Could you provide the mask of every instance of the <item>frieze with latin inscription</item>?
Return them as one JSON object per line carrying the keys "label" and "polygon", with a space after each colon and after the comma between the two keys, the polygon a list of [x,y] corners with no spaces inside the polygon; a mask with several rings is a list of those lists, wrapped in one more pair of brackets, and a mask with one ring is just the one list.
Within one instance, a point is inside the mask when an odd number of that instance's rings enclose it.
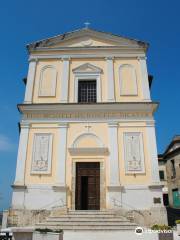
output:
{"label": "frieze with latin inscription", "polygon": [[152,117],[152,114],[150,113],[137,113],[139,112],[131,113],[126,112],[124,113],[107,113],[104,112],[100,113],[29,113],[23,114],[23,119],[37,119],[37,118],[41,119],[45,118],[46,119],[60,119],[58,118],[66,119],[73,118],[77,119],[82,118],[107,118],[105,119],[112,118],[133,118]]}

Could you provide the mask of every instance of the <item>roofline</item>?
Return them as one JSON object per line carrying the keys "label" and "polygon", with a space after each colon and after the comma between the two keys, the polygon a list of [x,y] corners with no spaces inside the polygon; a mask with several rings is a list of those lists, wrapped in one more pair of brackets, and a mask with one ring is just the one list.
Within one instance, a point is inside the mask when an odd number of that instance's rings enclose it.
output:
{"label": "roofline", "polygon": [[141,41],[137,39],[129,38],[122,35],[120,35],[114,34],[109,32],[101,31],[91,28],[80,28],[82,29],[77,29],[73,31],[67,32],[62,34],[56,35],[52,37],[44,39],[43,39],[30,43],[27,44],[26,47],[29,53],[30,53],[31,49],[29,48],[34,47],[36,48],[36,45],[42,43],[44,41],[49,41],[58,37],[62,37],[62,41],[66,36],[67,35],[71,34],[85,30],[87,30],[88,32],[88,30],[101,33],[105,34],[109,35],[108,34],[114,37],[121,37],[126,39],[129,40],[137,42],[139,44],[144,46],[147,52],[148,46],[149,48],[149,43],[142,41]]}

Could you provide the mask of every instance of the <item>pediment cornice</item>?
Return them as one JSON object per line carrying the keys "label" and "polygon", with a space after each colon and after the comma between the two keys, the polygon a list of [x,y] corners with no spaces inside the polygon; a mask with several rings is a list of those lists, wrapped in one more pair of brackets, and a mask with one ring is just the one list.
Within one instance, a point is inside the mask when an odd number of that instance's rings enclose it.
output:
{"label": "pediment cornice", "polygon": [[77,67],[72,70],[74,73],[101,73],[102,71],[102,69],[96,66],[89,63],[84,63],[86,64],[83,64]]}
{"label": "pediment cornice", "polygon": [[[93,37],[100,40],[105,41],[110,43],[111,46],[116,45],[117,47],[134,48],[144,49],[146,51],[148,47],[148,43],[143,42],[138,40],[125,37],[121,36],[115,35],[111,33],[99,31],[87,28],[83,28],[78,30],[55,36],[55,37],[44,39],[27,45],[28,52],[51,49],[55,48],[57,51],[57,46],[59,46],[61,50],[61,46],[62,42],[65,47],[64,42],[65,43],[71,40],[78,39],[76,40],[82,42],[82,48],[89,48],[94,47],[91,41],[91,39],[83,41],[85,40],[82,38],[89,38]],[[100,43],[99,48],[101,45]]]}

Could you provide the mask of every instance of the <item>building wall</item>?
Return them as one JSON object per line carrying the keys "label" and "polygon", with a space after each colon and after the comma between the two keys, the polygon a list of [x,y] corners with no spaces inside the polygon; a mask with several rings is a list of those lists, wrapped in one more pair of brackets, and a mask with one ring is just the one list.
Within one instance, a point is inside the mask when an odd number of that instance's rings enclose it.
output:
{"label": "building wall", "polygon": [[[173,190],[178,189],[179,193],[179,197],[180,195],[180,154],[178,154],[174,156],[169,158],[167,161],[166,167],[167,173],[168,193],[169,191],[169,202],[171,207],[176,207],[174,206],[173,197]],[[171,160],[174,160],[175,165],[175,169],[176,175],[175,177],[171,177],[173,176],[172,165]],[[180,205],[179,206],[180,208]]]}
{"label": "building wall", "polygon": [[[119,208],[143,211],[153,219],[163,210],[161,189],[158,175],[157,154],[153,114],[156,107],[151,103],[145,54],[146,48],[139,43],[133,43],[125,38],[121,44],[111,40],[82,37],[83,38],[63,41],[43,50],[33,50],[30,55],[30,59],[24,104],[24,108],[31,108],[29,115],[22,111],[21,130],[16,173],[12,202],[12,209],[50,209],[58,207],[72,208],[74,203],[75,162],[90,161],[100,161],[101,175],[100,185],[103,190],[101,197],[101,209]],[[96,109],[95,116],[89,117],[88,111],[84,110],[87,114],[87,118],[79,116],[75,117],[51,117],[51,110],[43,113],[46,117],[32,117],[36,114],[41,114],[41,110],[49,104],[54,109],[64,106],[64,110],[57,110],[58,114],[66,112],[66,103],[77,103],[75,88],[79,73],[82,78],[87,75],[92,79],[96,78],[98,86],[97,102],[119,103],[119,107],[126,106],[120,103],[137,102],[136,110],[133,104],[126,109],[114,111],[113,106],[107,107],[108,117],[99,117]],[[81,47],[89,41],[93,41],[94,48]],[[79,103],[77,112],[81,116],[83,107]],[[34,161],[36,153],[40,155],[38,161]],[[43,106],[38,113],[35,106]],[[121,113],[125,117],[118,117],[116,113]],[[35,105],[40,103],[46,103],[46,105]],[[107,106],[104,104],[96,104],[100,106]],[[122,46],[114,48],[118,44]],[[43,157],[47,161],[41,161]],[[167,221],[163,217],[163,222]]]}
{"label": "building wall", "polygon": [[[26,164],[25,180],[25,184],[36,184],[34,183],[43,184],[56,184],[55,174],[57,158],[58,138],[57,139],[58,124],[32,124],[29,133]],[[129,128],[129,124],[124,124],[120,123],[118,133],[118,144],[119,160],[120,172],[119,172],[122,185],[123,184],[141,184],[143,181],[143,184],[148,184],[151,180],[151,172],[150,159],[149,152],[147,144],[147,136],[145,127],[141,127],[146,123],[142,123],[139,127],[134,126],[133,122]],[[143,135],[143,147],[145,163],[145,173],[133,175],[135,174],[125,174],[125,166],[123,154],[124,150],[123,135],[126,132],[141,132]],[[33,141],[35,133],[53,133],[52,162],[52,169],[51,174],[42,174],[40,178],[38,174],[32,174],[31,171],[32,158],[33,148]],[[71,147],[75,139],[82,134],[88,133],[86,129],[86,123],[70,123],[68,128],[67,147],[67,153],[66,163],[67,161],[66,170],[66,180],[68,185],[71,186],[71,174],[72,160],[80,158],[86,160],[89,156],[71,156],[68,149]],[[108,148],[109,144],[108,129],[107,123],[90,123],[91,128],[90,133],[95,134],[100,139],[101,139],[104,146]],[[84,148],[93,147],[98,147],[94,139],[88,138],[89,139],[84,139],[80,142],[78,147]],[[97,159],[101,158],[105,161],[107,159],[107,155],[103,156],[96,155],[89,158],[91,159]],[[108,172],[105,180],[108,182]],[[106,165],[108,166],[105,168],[109,169],[107,160]]]}
{"label": "building wall", "polygon": [[[35,73],[35,78],[33,88],[33,103],[57,103],[61,102],[61,96],[63,85],[62,79],[63,77],[63,60],[59,59],[49,60],[38,60]],[[144,81],[142,78],[141,66],[138,59],[119,59],[117,58],[113,60],[114,83],[115,101],[119,102],[138,101],[143,101],[143,92],[142,81]],[[75,74],[73,73],[73,69],[82,65],[82,64],[89,63],[103,70],[100,75],[101,89],[101,94],[102,102],[108,102],[108,95],[107,97],[108,90],[108,81],[107,66],[107,62],[105,58],[99,59],[78,59],[74,58],[69,61],[70,67],[69,65],[68,92],[68,102],[75,102]],[[45,87],[46,94],[41,93],[41,88]],[[52,85],[55,89],[54,93],[51,93]]]}

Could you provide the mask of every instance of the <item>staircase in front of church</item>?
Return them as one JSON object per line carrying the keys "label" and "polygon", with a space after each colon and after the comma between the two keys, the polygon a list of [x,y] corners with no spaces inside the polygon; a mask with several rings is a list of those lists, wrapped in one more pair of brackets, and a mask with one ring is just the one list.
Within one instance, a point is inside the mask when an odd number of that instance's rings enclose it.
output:
{"label": "staircase in front of church", "polygon": [[85,211],[81,210],[75,211],[71,210],[66,213],[61,212],[57,211],[53,211],[53,213],[47,218],[45,222],[39,223],[36,226],[36,228],[63,229],[61,230],[91,230],[96,231],[94,230],[113,231],[121,230],[126,231],[134,231],[137,225],[125,217],[120,215],[115,211],[108,210],[106,211],[101,211],[91,210]]}

